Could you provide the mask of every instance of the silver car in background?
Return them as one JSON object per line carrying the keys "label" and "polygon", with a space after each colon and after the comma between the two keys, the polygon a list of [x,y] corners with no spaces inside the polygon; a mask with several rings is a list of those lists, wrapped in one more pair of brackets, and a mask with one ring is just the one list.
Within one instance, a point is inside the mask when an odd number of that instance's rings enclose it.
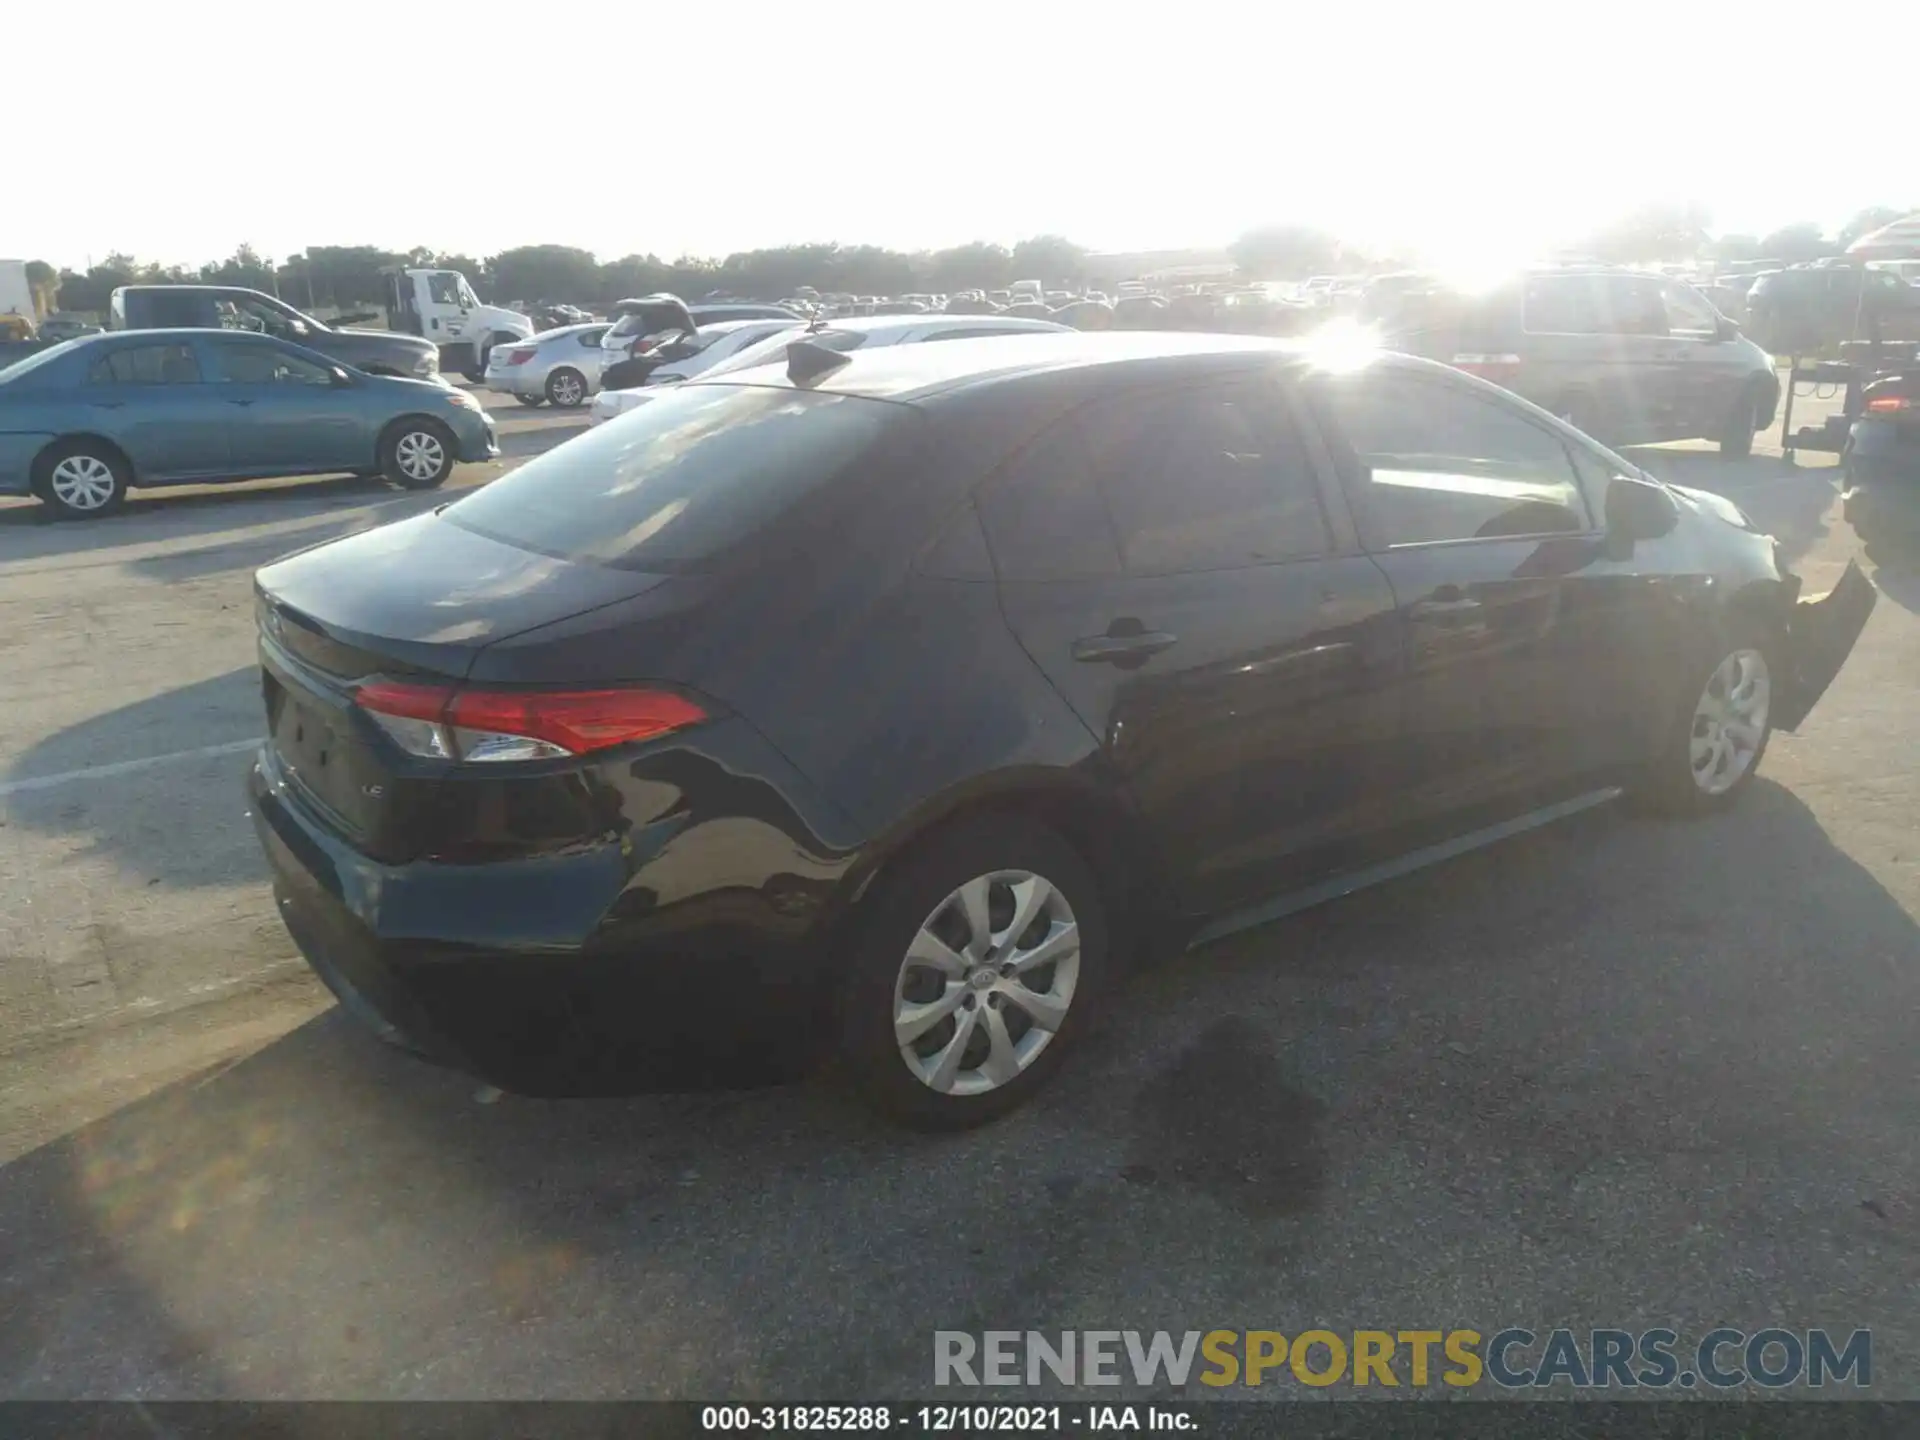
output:
{"label": "silver car in background", "polygon": [[656,387],[664,387],[703,374],[773,336],[802,331],[805,322],[791,317],[785,320],[767,319],[734,320],[702,325],[695,333],[670,340],[663,347],[663,359],[638,389],[603,390],[595,400],[589,415],[590,423],[598,424],[639,404]]}
{"label": "silver car in background", "polygon": [[[912,315],[853,317],[781,328],[750,343],[732,345],[725,355],[701,353],[699,370],[689,372],[686,362],[664,362],[641,388],[603,392],[595,401],[589,423],[598,423],[652,400],[673,382],[698,377],[703,379],[778,361],[786,345],[803,336],[812,343],[845,353],[856,349],[1024,333],[1061,333],[1071,328],[1051,321],[1004,316]],[[721,329],[720,325],[700,329],[701,337]]]}
{"label": "silver car in background", "polygon": [[602,339],[609,326],[605,321],[571,325],[546,331],[525,340],[495,345],[490,353],[483,383],[489,391],[513,394],[524,406],[550,403],[563,409],[584,405],[598,388],[604,361]]}

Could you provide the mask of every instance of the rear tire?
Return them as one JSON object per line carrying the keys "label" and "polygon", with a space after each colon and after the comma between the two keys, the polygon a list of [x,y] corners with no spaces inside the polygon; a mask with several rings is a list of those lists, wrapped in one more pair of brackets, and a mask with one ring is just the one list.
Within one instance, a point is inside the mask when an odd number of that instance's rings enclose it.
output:
{"label": "rear tire", "polygon": [[557,408],[575,409],[587,402],[590,387],[584,375],[571,367],[562,366],[550,373],[545,386],[545,398]]}
{"label": "rear tire", "polygon": [[1776,635],[1757,622],[1742,616],[1723,630],[1714,645],[1702,647],[1689,697],[1682,697],[1663,749],[1629,788],[1629,799],[1643,812],[1685,817],[1704,815],[1727,807],[1753,781],[1771,738],[1771,699],[1785,672]]}
{"label": "rear tire", "polygon": [[456,441],[450,430],[439,422],[427,417],[407,417],[389,427],[380,444],[381,473],[393,484],[409,490],[427,490],[439,487],[451,473],[456,461]]}
{"label": "rear tire", "polygon": [[123,505],[131,480],[130,467],[118,450],[94,440],[68,440],[47,447],[34,462],[31,487],[57,520],[96,519],[112,513]]}
{"label": "rear tire", "polygon": [[838,1028],[840,1058],[865,1100],[917,1129],[956,1130],[983,1124],[1012,1111],[1043,1087],[1093,1020],[1110,972],[1106,906],[1093,871],[1071,845],[1049,829],[1016,816],[965,820],[928,838],[884,874],[850,921],[852,964],[841,989]]}

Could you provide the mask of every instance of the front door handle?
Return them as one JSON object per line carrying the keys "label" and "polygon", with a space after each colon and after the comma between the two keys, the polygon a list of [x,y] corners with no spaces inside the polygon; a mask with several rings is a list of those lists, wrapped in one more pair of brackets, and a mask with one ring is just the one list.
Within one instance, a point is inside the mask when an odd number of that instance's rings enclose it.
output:
{"label": "front door handle", "polygon": [[1139,663],[1177,643],[1178,637],[1170,633],[1143,630],[1084,637],[1073,642],[1072,655],[1075,661],[1090,663]]}
{"label": "front door handle", "polygon": [[227,403],[238,406],[251,406],[256,402],[252,399],[239,399],[229,398]]}

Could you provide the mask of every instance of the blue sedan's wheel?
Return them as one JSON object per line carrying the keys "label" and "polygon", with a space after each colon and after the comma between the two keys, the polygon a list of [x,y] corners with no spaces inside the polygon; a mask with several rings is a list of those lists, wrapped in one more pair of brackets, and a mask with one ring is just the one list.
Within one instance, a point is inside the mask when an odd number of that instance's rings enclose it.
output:
{"label": "blue sedan's wheel", "polygon": [[34,491],[59,519],[98,518],[114,511],[124,502],[130,478],[126,460],[112,449],[93,441],[69,441],[49,447],[34,465]]}
{"label": "blue sedan's wheel", "polygon": [[443,483],[455,465],[455,441],[451,433],[437,421],[424,417],[410,417],[392,425],[383,440],[381,450],[382,471],[392,483],[407,489],[433,489]]}

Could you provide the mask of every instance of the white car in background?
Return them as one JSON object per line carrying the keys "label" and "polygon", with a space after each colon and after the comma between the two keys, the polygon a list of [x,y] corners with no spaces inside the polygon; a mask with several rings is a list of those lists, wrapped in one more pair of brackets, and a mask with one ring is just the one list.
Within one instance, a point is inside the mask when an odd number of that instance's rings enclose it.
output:
{"label": "white car in background", "polygon": [[583,405],[598,387],[603,364],[602,339],[609,325],[605,321],[561,327],[538,334],[528,339],[495,345],[489,354],[483,381],[489,391],[513,394],[524,406],[550,403],[563,409]]}
{"label": "white car in background", "polygon": [[[909,314],[836,319],[813,328],[789,327],[737,349],[727,357],[710,360],[696,372],[702,379],[779,361],[787,344],[803,336],[811,343],[842,352],[865,348],[1025,333],[1068,333],[1070,327],[1047,321],[1001,316]],[[681,362],[669,362],[653,373],[647,385],[638,389],[603,392],[595,401],[589,420],[598,423],[652,400],[669,384],[692,377]],[[701,336],[722,327],[703,327]]]}
{"label": "white car in background", "polygon": [[600,423],[640,404],[652,387],[671,385],[704,373],[771,337],[804,329],[804,322],[792,318],[785,320],[755,319],[725,321],[701,326],[695,333],[666,342],[661,364],[648,375],[643,387],[601,392],[589,413],[589,423]]}

